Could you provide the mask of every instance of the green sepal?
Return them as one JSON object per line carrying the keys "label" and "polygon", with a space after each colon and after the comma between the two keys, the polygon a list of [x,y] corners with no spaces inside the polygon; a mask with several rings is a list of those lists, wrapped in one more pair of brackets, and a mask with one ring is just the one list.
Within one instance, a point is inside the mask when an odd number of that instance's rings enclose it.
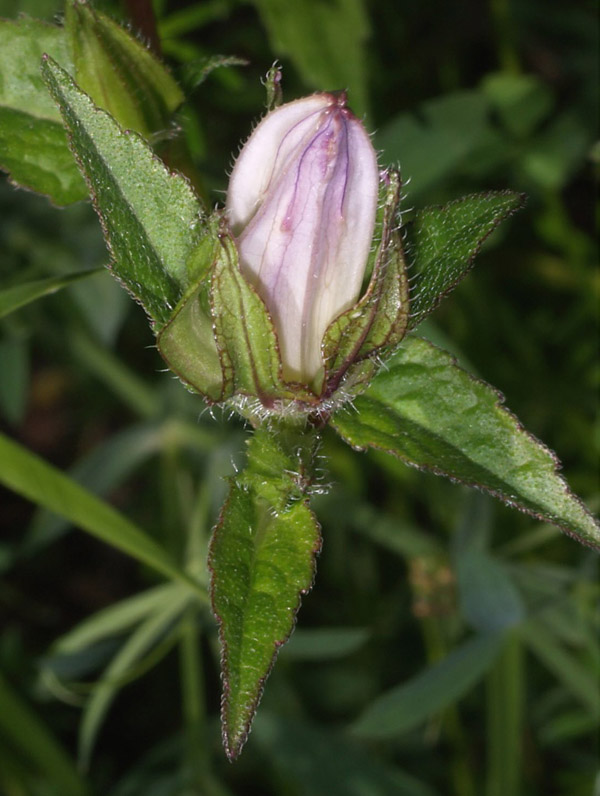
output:
{"label": "green sepal", "polygon": [[98,106],[108,111],[123,128],[134,130],[149,139],[168,130],[174,112],[183,102],[185,98],[182,91],[165,67],[142,42],[107,16],[96,10],[84,0],[68,0],[65,11],[65,29],[71,49],[75,71],[74,78],[81,89],[90,95]]}
{"label": "green sepal", "polygon": [[212,274],[211,308],[217,345],[220,352],[225,384],[224,399],[237,394],[259,399],[263,407],[270,408],[278,401],[304,397],[314,400],[314,395],[301,387],[293,390],[282,380],[279,347],[273,323],[262,299],[241,273],[236,245],[230,235],[224,229],[221,235],[221,243]]}
{"label": "green sepal", "polygon": [[15,20],[0,20],[0,169],[7,171],[13,183],[47,196],[58,205],[64,205],[87,198],[88,191],[70,151],[60,113],[48,93],[39,71],[39,63],[44,51],[56,58],[69,69],[73,67],[64,29],[26,16],[22,16]]}
{"label": "green sepal", "polygon": [[376,238],[379,242],[368,289],[360,301],[337,318],[327,329],[322,346],[325,368],[325,382],[329,388],[338,386],[341,377],[352,363],[358,362],[400,342],[406,331],[408,319],[408,281],[400,236],[396,228],[401,186],[398,171],[389,170],[376,231]]}
{"label": "green sepal", "polygon": [[413,221],[407,224],[405,230],[406,235],[405,248],[408,256],[411,285],[410,296],[411,311],[408,328],[413,329],[433,311],[447,294],[461,281],[471,268],[474,260],[484,242],[502,221],[522,208],[525,202],[525,195],[510,191],[502,191],[470,195],[442,206],[432,206],[417,212]]}
{"label": "green sepal", "polygon": [[245,741],[268,675],[280,648],[291,634],[302,595],[310,590],[315,575],[315,559],[321,547],[320,528],[308,505],[307,493],[310,482],[310,469],[317,442],[316,433],[301,426],[286,427],[282,424],[276,428],[261,427],[249,439],[247,467],[230,481],[229,493],[211,540],[209,554],[212,605],[218,623],[222,650],[222,676],[223,680],[222,725],[225,750],[231,760],[238,755]]}
{"label": "green sepal", "polygon": [[210,302],[210,294],[213,270],[221,247],[219,231],[221,222],[219,214],[215,214],[207,220],[204,236],[191,254],[187,264],[187,278],[190,285],[169,320],[158,333],[157,344],[159,352],[170,368],[187,386],[204,396],[209,402],[219,402],[223,397],[224,384],[221,360],[214,333]]}
{"label": "green sepal", "polygon": [[354,400],[351,409],[343,408],[333,414],[332,425],[349,444],[358,449],[372,447],[392,454],[412,465],[481,489],[539,519],[556,525],[584,544],[600,550],[600,525],[559,474],[559,463],[555,455],[523,428],[515,417],[503,405],[503,398],[494,388],[463,370],[450,355],[425,340],[409,335],[364,392]]}
{"label": "green sepal", "polygon": [[42,74],[50,92],[58,104],[69,135],[71,147],[87,182],[112,256],[111,270],[139,301],[159,327],[168,321],[186,290],[190,287],[188,272],[190,258],[204,234],[204,218],[200,202],[186,179],[177,173],[171,173],[154,154],[144,139],[134,132],[123,131],[109,114],[96,107],[88,95],[82,92],[69,75],[49,57],[42,63]]}

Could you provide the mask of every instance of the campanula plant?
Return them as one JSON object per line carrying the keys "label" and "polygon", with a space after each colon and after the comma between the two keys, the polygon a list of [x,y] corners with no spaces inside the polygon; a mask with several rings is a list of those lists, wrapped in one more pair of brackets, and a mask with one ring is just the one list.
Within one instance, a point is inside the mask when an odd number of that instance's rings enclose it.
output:
{"label": "campanula plant", "polygon": [[[169,169],[152,148],[181,99],[180,90],[161,64],[136,41],[78,0],[69,5],[63,34],[46,32],[34,81],[44,113],[29,123],[57,136],[57,149],[38,172],[16,154],[8,165],[14,181],[67,204],[88,191],[100,219],[111,258],[110,271],[147,312],[159,351],[172,372],[204,403],[236,410],[251,428],[245,467],[229,478],[228,494],[214,528],[208,556],[211,603],[220,631],[223,682],[222,723],[226,755],[235,759],[246,740],[264,685],[280,647],[290,637],[302,596],[311,588],[322,538],[309,498],[319,485],[314,462],[326,425],[356,450],[378,449],[413,465],[482,489],[537,518],[556,524],[584,544],[600,547],[600,528],[559,474],[555,455],[525,431],[493,388],[465,372],[448,354],[413,332],[467,273],[486,238],[524,202],[520,194],[504,191],[468,196],[443,206],[414,211],[406,222],[401,210],[402,182],[399,169],[381,170],[366,125],[352,112],[345,92],[323,92],[282,104],[275,101],[281,76],[276,66],[268,73],[269,109],[240,150],[230,177],[225,206],[210,212],[184,175]],[[158,564],[156,549],[149,546],[144,561],[199,592],[204,587],[188,572],[179,572],[174,564]],[[59,171],[55,152],[68,153],[74,154],[61,182],[47,177]],[[132,113],[133,101],[154,106],[156,114]],[[123,549],[131,549],[133,537],[124,535]],[[107,86],[110,103],[98,88]]]}

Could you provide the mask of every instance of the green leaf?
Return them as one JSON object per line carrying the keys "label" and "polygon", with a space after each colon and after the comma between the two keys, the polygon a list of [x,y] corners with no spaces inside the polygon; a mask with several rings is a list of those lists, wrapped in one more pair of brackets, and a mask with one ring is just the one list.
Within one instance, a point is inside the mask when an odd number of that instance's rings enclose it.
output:
{"label": "green leaf", "polygon": [[140,136],[132,132],[122,130],[108,114],[95,106],[87,95],[80,91],[69,75],[51,59],[45,59],[41,70],[51,93],[60,107],[64,122],[70,134],[71,145],[88,182],[94,203],[99,214],[113,259],[112,270],[142,304],[153,319],[160,325],[167,321],[188,285],[187,261],[202,236],[202,207],[185,177],[169,172]]}
{"label": "green leaf", "polygon": [[598,719],[600,715],[600,693],[598,689],[597,672],[593,666],[588,669],[576,656],[557,640],[553,633],[546,629],[541,622],[532,620],[524,626],[522,636],[523,642],[554,676],[561,685],[588,711]]}
{"label": "green leaf", "polygon": [[363,646],[369,638],[369,632],[368,628],[330,627],[329,628],[297,629],[282,654],[288,659],[298,660],[321,661],[342,658],[352,654]]}
{"label": "green leaf", "polygon": [[416,337],[407,337],[399,350],[378,374],[364,394],[356,398],[352,409],[341,409],[333,415],[333,425],[347,442],[357,448],[375,447],[393,454],[410,464],[488,491],[505,502],[534,516],[557,525],[583,543],[600,549],[600,526],[585,506],[571,491],[557,471],[558,463],[554,455],[521,427],[517,420],[502,404],[501,396],[493,388],[462,370],[449,354]]}
{"label": "green leaf", "polygon": [[185,98],[180,88],[164,66],[143,43],[111,19],[93,8],[84,0],[68,0],[66,5],[65,28],[71,48],[75,70],[73,75],[80,88],[92,97],[97,105],[109,112],[122,127],[134,130],[147,138],[168,129],[173,113]]}
{"label": "green leaf", "polygon": [[393,738],[416,727],[460,698],[478,682],[492,664],[502,647],[503,634],[493,633],[473,637],[454,650],[444,659],[411,680],[387,692],[373,702],[352,726],[352,732],[360,737],[372,739]]}
{"label": "green leaf", "polygon": [[0,290],[0,317],[7,315],[23,306],[44,296],[52,294],[77,281],[98,273],[102,269],[89,269],[71,274],[22,283],[5,289]]}
{"label": "green leaf", "polygon": [[22,423],[28,408],[28,400],[30,380],[30,348],[29,341],[20,337],[0,338],[0,372],[2,376],[0,383],[0,411],[12,425],[18,425]]}
{"label": "green leaf", "polygon": [[324,3],[319,0],[254,0],[271,39],[273,48],[278,55],[290,57],[307,84],[318,90],[336,90],[348,87],[352,106],[358,115],[363,115],[367,110],[367,63],[365,42],[369,35],[369,20],[362,0],[334,0]]}
{"label": "green leaf", "polygon": [[404,183],[409,185],[411,201],[417,196],[425,195],[432,189],[460,171],[494,133],[489,116],[489,101],[479,90],[460,90],[424,102],[417,109],[399,114],[379,130],[375,137],[376,148],[383,151],[383,163],[391,165],[400,164]]}
{"label": "green leaf", "polygon": [[64,29],[24,16],[14,21],[0,20],[0,168],[8,171],[13,182],[50,197],[56,204],[65,205],[85,198],[89,194],[68,146],[66,134],[58,111],[48,94],[39,71],[40,60],[44,52],[59,60],[68,70],[73,68]]}
{"label": "green leaf", "polygon": [[255,729],[256,740],[278,771],[282,782],[294,782],[294,794],[301,796],[436,796],[437,792],[428,785],[387,762],[383,761],[371,750],[339,732],[314,726],[297,716],[283,717],[268,713],[264,713],[257,717]]}
{"label": "green leaf", "polygon": [[537,126],[547,117],[554,103],[553,95],[550,87],[535,75],[504,72],[499,72],[486,75],[482,82],[481,88],[483,92],[489,99],[506,129],[516,136],[525,137],[532,134]]}
{"label": "green leaf", "polygon": [[488,553],[470,549],[456,555],[456,568],[462,614],[473,628],[482,632],[490,632],[503,630],[518,624],[524,619],[525,609],[519,592],[503,566]]}
{"label": "green leaf", "polygon": [[320,530],[305,497],[309,467],[315,443],[314,434],[307,430],[274,432],[260,429],[252,437],[249,444],[247,468],[230,481],[229,494],[214,532],[209,553],[209,565],[212,575],[211,592],[214,612],[218,622],[222,647],[223,697],[222,708],[223,738],[227,754],[231,760],[238,755],[245,741],[266,680],[279,649],[291,634],[301,596],[311,588],[315,570],[315,557],[320,548]]}
{"label": "green leaf", "polygon": [[205,591],[196,581],[180,569],[163,549],[140,529],[107,504],[94,496],[58,470],[4,435],[0,435],[0,483],[28,499],[49,510],[67,517],[73,524],[155,570],[167,578],[179,580],[194,590],[202,599],[206,599]]}
{"label": "green leaf", "polygon": [[131,677],[131,669],[145,655],[159,643],[185,609],[190,597],[188,590],[178,589],[171,591],[157,608],[128,638],[106,669],[85,708],[80,729],[80,755],[84,768],[88,766],[95,741],[103,720],[113,700],[125,681]]}
{"label": "green leaf", "polygon": [[483,243],[499,224],[522,207],[524,203],[524,195],[509,191],[471,195],[439,207],[430,207],[417,212],[414,221],[406,227],[407,238],[405,245],[409,262],[409,272],[411,280],[409,329],[413,329],[437,307],[442,299],[457,285],[470,269]]}
{"label": "green leaf", "polygon": [[22,753],[26,754],[30,766],[39,774],[43,776],[45,785],[55,786],[63,796],[85,796],[90,793],[89,789],[76,768],[74,763],[30,707],[23,702],[0,674],[0,733]]}

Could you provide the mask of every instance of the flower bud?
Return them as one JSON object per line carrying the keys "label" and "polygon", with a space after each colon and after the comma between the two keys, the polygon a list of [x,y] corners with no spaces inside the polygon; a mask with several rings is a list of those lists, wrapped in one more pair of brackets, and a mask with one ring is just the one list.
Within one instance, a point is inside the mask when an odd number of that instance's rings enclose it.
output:
{"label": "flower bud", "polygon": [[373,236],[377,204],[379,175],[375,152],[363,125],[346,106],[346,96],[323,93],[283,105],[268,114],[256,128],[241,151],[231,175],[227,198],[229,224],[236,239],[242,272],[264,301],[273,319],[279,340],[284,379],[311,385],[319,376],[323,366],[321,346],[326,329],[337,316],[354,305],[358,301]]}

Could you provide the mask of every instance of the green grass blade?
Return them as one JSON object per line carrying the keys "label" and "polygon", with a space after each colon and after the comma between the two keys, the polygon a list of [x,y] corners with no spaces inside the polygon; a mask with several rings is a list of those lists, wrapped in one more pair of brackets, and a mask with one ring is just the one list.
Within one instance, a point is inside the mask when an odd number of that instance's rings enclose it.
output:
{"label": "green grass blade", "polygon": [[504,635],[499,633],[477,635],[468,640],[438,663],[409,681],[382,695],[369,706],[352,727],[352,733],[364,738],[381,739],[396,737],[416,727],[430,717],[450,706],[478,682],[495,660],[502,646]]}
{"label": "green grass blade", "polygon": [[597,672],[592,672],[583,665],[580,661],[555,639],[553,635],[539,622],[532,621],[523,626],[523,642],[564,687],[569,692],[596,718],[600,719],[600,691],[598,687]]}
{"label": "green grass blade", "polygon": [[519,796],[522,779],[522,761],[524,702],[524,680],[522,642],[517,632],[508,633],[503,650],[489,672],[487,684],[487,748],[487,785],[486,796]]}
{"label": "green grass blade", "polygon": [[42,297],[52,294],[77,281],[98,273],[102,269],[90,269],[72,274],[33,281],[13,286],[0,291],[0,318],[5,316],[30,303]]}
{"label": "green grass blade", "polygon": [[170,595],[164,599],[160,606],[132,633],[108,666],[85,709],[80,730],[80,755],[84,768],[88,766],[93,747],[103,720],[112,702],[132,667],[157,644],[182,612],[189,601],[189,592],[180,588],[171,591]]}
{"label": "green grass blade", "polygon": [[100,611],[83,621],[70,631],[55,641],[52,648],[53,655],[70,655],[99,642],[107,637],[113,636],[123,632],[132,626],[146,619],[148,615],[154,612],[162,605],[170,601],[175,592],[179,593],[181,587],[177,584],[170,583],[157,586],[123,600]]}
{"label": "green grass blade", "polygon": [[0,435],[0,483],[28,499],[49,510],[66,516],[73,524],[155,570],[167,578],[179,580],[191,587],[205,600],[206,596],[203,588],[177,566],[163,549],[140,529],[107,504],[93,495],[55,468],[7,437]]}
{"label": "green grass blade", "polygon": [[74,763],[30,707],[23,702],[0,674],[0,733],[12,743],[16,749],[26,756],[33,768],[41,774],[47,783],[56,787],[63,796],[87,796],[91,793],[85,782],[77,771]]}

